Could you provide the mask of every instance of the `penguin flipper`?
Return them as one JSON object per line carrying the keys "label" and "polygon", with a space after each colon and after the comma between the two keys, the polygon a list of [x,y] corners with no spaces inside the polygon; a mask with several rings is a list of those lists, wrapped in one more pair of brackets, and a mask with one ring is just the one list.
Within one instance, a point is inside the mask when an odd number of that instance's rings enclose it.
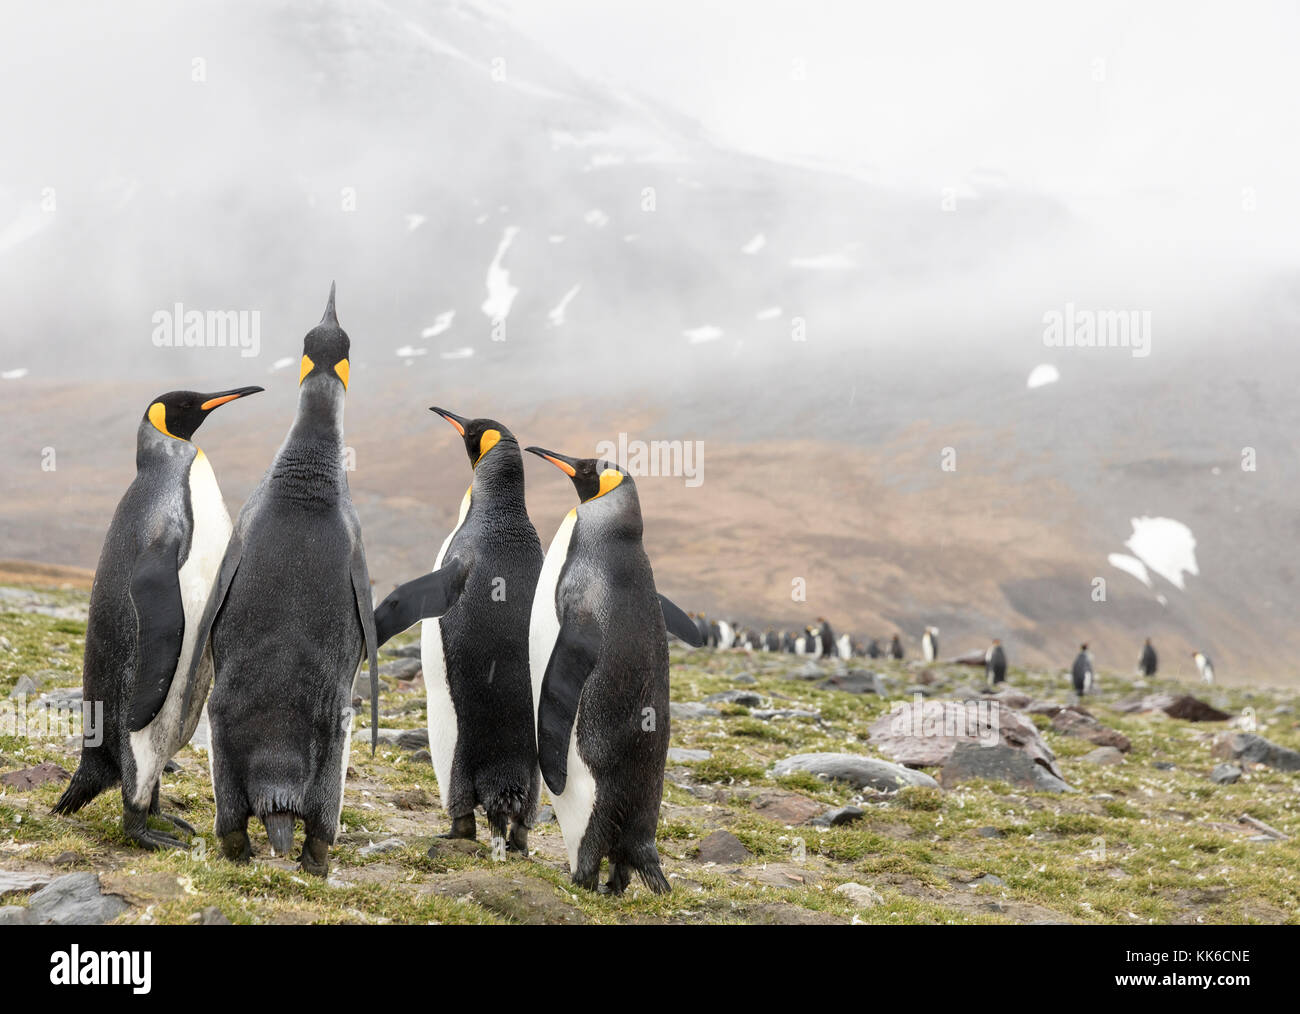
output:
{"label": "penguin flipper", "polygon": [[355,538],[351,564],[351,574],[364,640],[365,655],[369,660],[371,696],[371,732],[372,757],[377,748],[379,721],[379,689],[378,642],[376,631],[376,622],[367,567],[358,531]]}
{"label": "penguin flipper", "polygon": [[377,643],[381,646],[393,637],[424,619],[442,616],[455,605],[463,591],[469,568],[459,557],[454,556],[439,569],[401,585],[388,595],[374,610],[374,618]]}
{"label": "penguin flipper", "polygon": [[137,665],[127,717],[128,728],[132,733],[145,728],[161,710],[171,687],[181,653],[185,627],[185,618],[179,580],[178,560],[180,539],[170,534],[149,545],[136,560],[130,580],[130,595],[137,619]]}
{"label": "penguin flipper", "polygon": [[602,640],[599,624],[591,614],[574,612],[564,618],[540,688],[537,717],[538,756],[542,775],[552,794],[563,793],[567,780],[567,761],[570,739],[582,689],[595,666]]}
{"label": "penguin flipper", "polygon": [[692,647],[701,647],[704,642],[697,627],[691,618],[664,595],[660,594],[658,596],[668,631]]}

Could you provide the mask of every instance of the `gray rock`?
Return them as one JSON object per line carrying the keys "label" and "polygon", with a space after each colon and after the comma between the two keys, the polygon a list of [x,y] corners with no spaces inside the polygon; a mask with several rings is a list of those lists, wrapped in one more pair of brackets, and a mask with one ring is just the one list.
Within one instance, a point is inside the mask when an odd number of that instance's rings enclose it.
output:
{"label": "gray rock", "polygon": [[429,750],[425,749],[419,749],[414,752],[411,757],[411,761],[415,763],[426,763],[431,764],[431,754]]}
{"label": "gray rock", "polygon": [[1214,749],[1215,756],[1228,760],[1262,764],[1280,771],[1300,771],[1300,752],[1275,744],[1260,736],[1248,733],[1237,733],[1227,735],[1216,742]]}
{"label": "gray rock", "polygon": [[1043,766],[1058,779],[1064,781],[1053,753],[1030,718],[996,700],[982,701],[926,700],[921,702],[908,702],[879,718],[868,727],[869,736],[884,754],[909,767],[944,766],[960,744],[975,745],[987,749],[997,745],[1025,753],[1031,761]]}
{"label": "gray rock", "polygon": [[766,721],[777,719],[808,718],[820,719],[820,712],[801,709],[790,709],[757,709],[751,711],[751,716],[760,720]]}
{"label": "gray rock", "polygon": [[1099,747],[1080,758],[1084,762],[1099,765],[1112,765],[1122,763],[1123,755],[1120,750],[1115,747],[1107,745]]}
{"label": "gray rock", "polygon": [[1025,751],[1006,745],[984,747],[972,742],[962,742],[957,745],[940,773],[940,781],[944,787],[974,779],[986,779],[1006,782],[1020,787],[1052,792],[1076,791],[1044,765],[1037,762]]}
{"label": "gray rock", "polygon": [[401,658],[392,662],[381,663],[379,670],[381,677],[390,676],[403,681],[413,680],[422,674],[422,663],[419,658]]}
{"label": "gray rock", "polygon": [[401,749],[414,750],[428,748],[429,744],[428,727],[411,730],[403,730],[397,738],[397,744]]}
{"label": "gray rock", "polygon": [[88,871],[63,875],[55,879],[47,886],[33,895],[26,911],[26,921],[30,924],[83,925],[98,925],[110,921],[129,907],[121,897],[102,893],[99,876]]}
{"label": "gray rock", "polygon": [[846,782],[858,789],[869,788],[884,792],[892,792],[904,786],[938,787],[939,783],[928,775],[900,765],[877,759],[842,753],[814,753],[797,755],[778,761],[771,771],[777,777],[799,771],[805,771],[825,779]]}
{"label": "gray rock", "polygon": [[31,697],[39,690],[42,683],[38,681],[40,676],[26,675],[22,675],[18,680],[9,696],[11,700],[21,697]]}
{"label": "gray rock", "polygon": [[0,897],[10,894],[25,894],[44,887],[50,883],[54,877],[50,874],[25,872],[17,872],[0,870]]}
{"label": "gray rock", "polygon": [[231,925],[230,921],[218,907],[214,906],[209,906],[204,908],[200,914],[200,925]]}
{"label": "gray rock", "polygon": [[752,858],[752,853],[732,834],[723,830],[716,830],[701,840],[696,857],[698,861],[703,863],[732,864],[740,863]]}
{"label": "gray rock", "polygon": [[384,654],[391,657],[411,659],[421,659],[421,643],[417,641],[395,648],[388,648],[384,649]]}
{"label": "gray rock", "polygon": [[827,675],[825,670],[815,662],[807,662],[800,669],[791,671],[785,674],[785,678],[799,680],[810,681],[823,679]]}
{"label": "gray rock", "polygon": [[670,702],[670,718],[675,719],[685,720],[718,717],[722,714],[719,710],[700,702]]}
{"label": "gray rock", "polygon": [[985,874],[969,882],[968,886],[972,888],[983,886],[1000,887],[1006,886],[1004,881],[995,875],[991,874]]}
{"label": "gray rock", "polygon": [[534,825],[538,825],[553,822],[556,820],[553,807],[548,804],[540,808],[534,821]]}
{"label": "gray rock", "polygon": [[734,690],[728,690],[706,696],[703,702],[708,703],[724,702],[751,708],[757,708],[763,705],[763,697],[754,691]]}
{"label": "gray rock", "polygon": [[854,669],[846,672],[836,673],[818,683],[818,688],[824,690],[836,690],[856,694],[883,694],[883,687],[879,673],[861,669]]}
{"label": "gray rock", "polygon": [[[397,746],[402,735],[411,730],[402,730],[380,727],[377,737],[379,744]],[[371,730],[368,726],[356,729],[353,736],[354,742],[365,744],[369,744],[371,739]]]}
{"label": "gray rock", "polygon": [[1236,765],[1224,762],[1215,766],[1209,776],[1213,782],[1226,785],[1234,784],[1240,779],[1243,773],[1242,769]]}
{"label": "gray rock", "polygon": [[854,822],[862,818],[866,814],[861,808],[850,805],[831,809],[810,821],[811,825],[828,827],[843,826]]}
{"label": "gray rock", "polygon": [[0,926],[31,925],[28,908],[18,906],[0,906]]}
{"label": "gray rock", "polygon": [[358,849],[358,854],[367,857],[384,854],[406,848],[406,843],[399,838],[393,837],[377,842],[372,842]]}
{"label": "gray rock", "polygon": [[672,763],[685,763],[709,760],[712,755],[711,751],[705,750],[671,747],[667,753],[667,760]]}
{"label": "gray rock", "polygon": [[[364,701],[368,702],[371,696],[371,690],[370,675],[368,671],[361,671],[356,677],[353,687],[353,696],[362,698]],[[381,668],[380,681],[379,688],[382,693],[387,687],[383,678],[382,667]]]}
{"label": "gray rock", "polygon": [[834,893],[839,894],[847,898],[851,903],[860,908],[870,908],[884,903],[883,897],[874,889],[865,885],[851,882],[839,886],[834,889]]}
{"label": "gray rock", "polygon": [[743,685],[755,685],[758,681],[756,677],[748,673],[741,673],[736,675],[732,678],[732,682]]}

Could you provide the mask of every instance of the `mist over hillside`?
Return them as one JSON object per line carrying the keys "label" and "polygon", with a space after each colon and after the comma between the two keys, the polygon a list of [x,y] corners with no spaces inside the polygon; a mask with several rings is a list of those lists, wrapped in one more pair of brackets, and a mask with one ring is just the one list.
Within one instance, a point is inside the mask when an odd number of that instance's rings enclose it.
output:
{"label": "mist over hillside", "polygon": [[[462,449],[426,405],[501,418],[526,441],[577,452],[620,437],[701,442],[704,479],[639,478],[656,575],[681,603],[753,624],[801,625],[819,615],[866,637],[939,625],[946,653],[1004,639],[1017,661],[1065,665],[1084,639],[1107,665],[1132,666],[1144,635],[1157,639],[1171,672],[1191,672],[1190,650],[1208,650],[1224,679],[1295,681],[1300,638],[1293,628],[1297,410],[1292,381],[1300,283],[1274,214],[1247,212],[1234,192],[1213,209],[1139,196],[1096,212],[999,167],[972,166],[943,190],[737,150],[659,98],[583,76],[491,6],[422,0],[127,5],[101,12],[55,3],[26,13],[0,43],[0,88],[25,100],[6,104],[0,168],[0,390],[4,411],[0,555],[93,567],[113,506],[133,474],[135,424],[152,396],[173,386],[210,390],[258,382],[268,390],[201,431],[233,514],[264,470],[291,419],[301,336],[319,317],[331,279],[354,350],[346,432],[357,457],[351,480],[379,587],[431,564],[470,474]],[[1083,348],[1048,345],[1047,316],[1145,312],[1144,347]],[[545,539],[571,504],[568,485],[529,462],[529,505]],[[159,347],[159,327],[184,342],[187,311],[201,314],[200,342],[214,336],[209,314],[230,314],[244,347]],[[794,579],[807,581],[807,602],[791,600]],[[1040,365],[1060,379],[1029,388]],[[45,448],[57,451],[57,469],[41,469]]]}

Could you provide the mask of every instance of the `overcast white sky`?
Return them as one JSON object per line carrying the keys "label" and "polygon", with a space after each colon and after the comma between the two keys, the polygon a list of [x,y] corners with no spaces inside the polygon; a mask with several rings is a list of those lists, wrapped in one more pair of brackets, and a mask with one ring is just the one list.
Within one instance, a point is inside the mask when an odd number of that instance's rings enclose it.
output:
{"label": "overcast white sky", "polygon": [[833,161],[888,182],[936,188],[958,184],[973,171],[995,170],[1016,182],[1083,205],[1099,199],[1188,202],[1208,219],[1239,215],[1242,188],[1254,188],[1263,212],[1296,208],[1297,128],[1300,124],[1300,5],[1289,3],[1110,2],[880,3],[845,0],[619,0],[505,0],[515,22],[578,69],[668,100],[734,146],[771,154]]}

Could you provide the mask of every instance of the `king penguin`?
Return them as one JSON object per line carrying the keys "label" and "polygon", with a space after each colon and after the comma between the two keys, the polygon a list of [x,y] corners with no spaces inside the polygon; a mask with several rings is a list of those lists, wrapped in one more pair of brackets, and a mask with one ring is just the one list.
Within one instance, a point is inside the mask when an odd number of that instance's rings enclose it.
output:
{"label": "king penguin", "polygon": [[1004,650],[999,639],[994,639],[985,656],[986,682],[992,686],[1005,681],[1007,664]]}
{"label": "king penguin", "polygon": [[1145,641],[1138,666],[1138,673],[1143,676],[1150,677],[1156,675],[1158,664],[1157,656],[1149,637]]}
{"label": "king penguin", "polygon": [[[379,636],[359,521],[350,496],[344,463],[343,416],[350,371],[350,339],[337,320],[333,285],[322,321],[304,337],[296,418],[263,479],[240,512],[209,605],[215,676],[209,707],[211,738],[209,753],[216,807],[215,832],[228,859],[245,862],[252,852],[246,826],[251,815],[263,820],[275,854],[286,855],[292,846],[296,818],[304,821],[305,842],[300,859],[304,871],[324,877],[328,871],[328,849],[337,834],[352,737],[351,691],[363,660],[369,657],[372,694],[372,750],[377,734]],[[431,616],[453,605],[465,578],[465,566],[455,559],[440,571],[419,580],[421,612]]]}
{"label": "king penguin", "polygon": [[905,653],[899,634],[895,633],[893,636],[890,651],[891,657],[896,660],[900,660],[904,659]]}
{"label": "king penguin", "polygon": [[174,390],[150,403],[137,429],[137,474],[115,511],[97,564],[90,602],[83,666],[84,701],[102,703],[102,717],[84,725],[80,764],[53,811],[66,814],[77,811],[104,790],[120,782],[123,796],[123,828],[128,838],[146,848],[185,847],[179,839],[147,828],[147,815],[155,814],[190,834],[194,829],[178,818],[159,814],[159,783],[165,764],[193,736],[214,671],[207,635],[200,637],[201,618],[231,532],[231,522],[207,456],[190,439],[213,409],[264,389],[255,386],[208,394]]}
{"label": "king penguin", "polygon": [[528,447],[571,477],[581,503],[565,516],[548,550],[534,599],[529,634],[532,684],[540,765],[566,845],[573,882],[590,890],[597,887],[602,858],[610,857],[608,891],[621,894],[635,871],[655,893],[669,892],[655,843],[669,733],[669,660],[667,630],[698,647],[695,627],[681,610],[656,592],[653,573],[642,543],[643,524],[635,483],[626,471],[602,460],[573,458],[537,447]]}
{"label": "king penguin", "polygon": [[922,639],[922,649],[923,657],[926,662],[933,662],[937,659],[938,653],[938,628],[931,626],[927,626],[924,631]]}
{"label": "king penguin", "polygon": [[1214,681],[1215,675],[1213,665],[1210,659],[1200,651],[1192,652],[1193,659],[1197,667],[1203,682],[1211,685]]}
{"label": "king penguin", "polygon": [[1080,650],[1073,663],[1072,670],[1072,683],[1075,693],[1080,697],[1092,692],[1095,682],[1095,677],[1091,657],[1087,650],[1087,643],[1080,645]]}
{"label": "king penguin", "polygon": [[492,419],[464,417],[433,407],[461,436],[473,470],[472,482],[461,503],[457,525],[443,543],[433,566],[436,572],[451,554],[472,565],[458,604],[442,616],[423,621],[422,644],[430,749],[443,806],[453,821],[446,838],[476,838],[475,806],[483,805],[493,839],[526,856],[528,832],[536,810],[540,790],[529,673],[528,632],[533,596],[544,558],[540,541],[526,511],[523,460],[518,442],[509,429]]}

